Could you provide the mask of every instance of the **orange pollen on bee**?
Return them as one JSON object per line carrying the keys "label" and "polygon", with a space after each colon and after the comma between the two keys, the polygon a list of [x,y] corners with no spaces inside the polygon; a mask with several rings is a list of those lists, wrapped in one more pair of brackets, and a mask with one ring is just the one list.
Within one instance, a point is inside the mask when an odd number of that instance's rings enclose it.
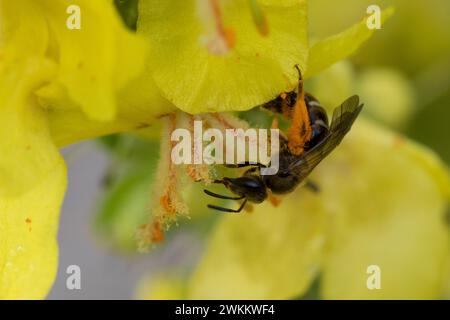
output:
{"label": "orange pollen on bee", "polygon": [[301,155],[303,152],[305,143],[311,139],[312,133],[311,125],[307,107],[305,101],[304,97],[304,93],[301,81],[300,80],[299,89],[299,94],[291,115],[292,122],[290,127],[288,131],[288,147],[292,154],[297,155]]}
{"label": "orange pollen on bee", "polygon": [[277,197],[276,197],[272,194],[270,193],[268,196],[268,198],[273,207],[278,207],[281,202],[281,200]]}

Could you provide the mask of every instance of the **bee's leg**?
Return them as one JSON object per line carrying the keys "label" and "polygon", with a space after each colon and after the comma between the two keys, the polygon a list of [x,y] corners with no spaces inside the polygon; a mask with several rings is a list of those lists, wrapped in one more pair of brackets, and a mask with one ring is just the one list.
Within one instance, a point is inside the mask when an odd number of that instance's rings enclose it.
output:
{"label": "bee's leg", "polygon": [[[244,196],[239,196],[237,197],[220,195],[205,189],[204,192],[208,195],[216,198],[230,200],[240,200],[245,199],[244,201],[241,205],[237,210],[218,206],[209,204],[207,206],[208,208],[224,212],[237,213],[239,213],[244,207],[247,201]],[[223,180],[214,180],[213,183],[219,183],[225,185],[227,188],[227,183]]]}
{"label": "bee's leg", "polygon": [[245,199],[242,203],[238,209],[233,209],[221,207],[213,205],[208,204],[208,208],[224,212],[234,213],[238,213],[242,211],[245,206],[247,202],[247,199]]}
{"label": "bee's leg", "polygon": [[246,197],[244,196],[236,197],[226,196],[218,194],[215,193],[208,190],[204,189],[204,192],[208,195],[217,198],[231,200],[241,200]]}
{"label": "bee's leg", "polygon": [[319,193],[320,192],[320,188],[317,183],[314,182],[310,180],[307,180],[305,186],[307,188],[311,191],[315,193]]}

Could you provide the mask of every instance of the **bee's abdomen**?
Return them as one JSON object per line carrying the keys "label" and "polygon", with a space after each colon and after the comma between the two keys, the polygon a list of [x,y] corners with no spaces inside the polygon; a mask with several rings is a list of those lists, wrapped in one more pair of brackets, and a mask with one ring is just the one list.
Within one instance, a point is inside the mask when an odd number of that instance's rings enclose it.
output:
{"label": "bee's abdomen", "polygon": [[319,101],[309,94],[305,94],[305,100],[309,115],[311,124],[312,132],[312,136],[305,146],[305,150],[312,148],[316,145],[328,134],[329,130],[329,126],[328,117],[325,109],[320,105]]}
{"label": "bee's abdomen", "polygon": [[320,105],[319,101],[309,94],[305,94],[305,102],[308,109],[311,124],[313,125],[317,123],[318,124],[325,127],[329,127],[328,121],[328,117],[325,109]]}

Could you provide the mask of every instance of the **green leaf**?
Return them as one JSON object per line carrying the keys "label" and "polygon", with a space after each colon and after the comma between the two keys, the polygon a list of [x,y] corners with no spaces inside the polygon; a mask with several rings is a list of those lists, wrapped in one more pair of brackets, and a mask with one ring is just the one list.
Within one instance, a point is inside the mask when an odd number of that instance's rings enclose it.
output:
{"label": "green leaf", "polygon": [[118,184],[108,191],[103,202],[97,218],[96,224],[100,231],[111,241],[121,249],[130,250],[136,249],[135,233],[139,226],[146,222],[148,206],[150,199],[150,191],[153,174],[142,172],[126,176]]}
{"label": "green leaf", "polygon": [[184,111],[192,113],[215,111],[245,110],[270,100],[285,90],[292,89],[297,77],[294,65],[298,64],[305,69],[308,51],[307,32],[307,10],[306,1],[279,1],[271,0],[259,1],[260,14],[264,14],[268,25],[268,36],[262,36],[254,22],[250,4],[248,0],[220,2],[222,13],[220,20],[230,35],[234,33],[235,41],[228,50],[219,54],[207,44],[209,40],[225,40],[217,36],[215,27],[217,20],[208,6],[209,1],[187,0],[183,1],[169,0],[165,1],[145,0],[139,3],[138,33],[144,34],[150,44],[150,53],[149,62],[156,83],[167,98]]}
{"label": "green leaf", "polygon": [[136,250],[136,245],[135,233],[139,226],[147,222],[148,216],[151,209],[151,190],[154,179],[158,153],[154,151],[158,149],[158,142],[144,141],[135,137],[122,135],[107,139],[105,144],[113,154],[113,163],[108,173],[105,178],[105,192],[101,201],[98,213],[96,219],[96,225],[99,231],[115,246],[124,250]]}
{"label": "green leaf", "polygon": [[[321,40],[314,44],[310,49],[308,62],[305,77],[311,77],[337,62],[346,58],[353,54],[360,46],[372,36],[376,29],[369,29],[366,25],[366,17],[358,23],[346,30],[337,34]],[[389,17],[393,15],[394,11],[394,7],[390,7],[382,11],[381,18],[381,22],[384,23]]]}

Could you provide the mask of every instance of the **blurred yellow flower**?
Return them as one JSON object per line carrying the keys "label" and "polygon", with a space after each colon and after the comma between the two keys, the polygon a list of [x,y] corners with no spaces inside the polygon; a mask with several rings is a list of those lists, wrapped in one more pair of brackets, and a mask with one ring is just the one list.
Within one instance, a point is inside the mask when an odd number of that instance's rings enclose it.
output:
{"label": "blurred yellow flower", "polygon": [[411,83],[399,72],[393,69],[383,68],[364,71],[357,81],[357,90],[361,95],[367,101],[368,107],[366,111],[372,115],[376,119],[389,125],[394,128],[400,129],[404,128],[416,111],[415,105],[418,98]]}
{"label": "blurred yellow flower", "polygon": [[56,238],[59,212],[66,185],[66,169],[57,147],[79,140],[108,133],[148,126],[157,115],[170,110],[170,105],[160,98],[148,75],[140,75],[147,80],[145,90],[136,91],[136,86],[125,91],[131,80],[144,71],[145,42],[124,27],[111,2],[106,0],[96,1],[81,0],[76,3],[82,7],[83,21],[81,30],[70,30],[66,28],[67,2],[62,0],[20,0],[0,2],[0,137],[0,277],[0,298],[44,298],[55,279],[57,263],[57,251]]}

